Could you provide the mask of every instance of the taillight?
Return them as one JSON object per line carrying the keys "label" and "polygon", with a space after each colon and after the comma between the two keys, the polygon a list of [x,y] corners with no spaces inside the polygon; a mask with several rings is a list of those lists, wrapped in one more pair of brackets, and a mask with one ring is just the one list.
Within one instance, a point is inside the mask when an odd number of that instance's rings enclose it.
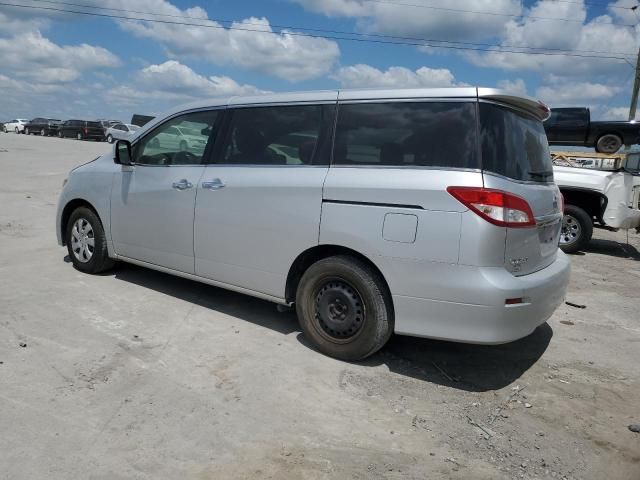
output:
{"label": "taillight", "polygon": [[85,127],[84,129],[84,133],[87,134],[88,134],[88,128]]}
{"label": "taillight", "polygon": [[533,213],[527,201],[521,197],[504,191],[484,188],[480,187],[448,187],[447,190],[451,195],[485,220],[495,225],[504,227],[517,228],[532,227],[536,225]]}
{"label": "taillight", "polygon": [[565,203],[565,199],[563,194],[561,192],[560,195],[560,212],[564,214]]}

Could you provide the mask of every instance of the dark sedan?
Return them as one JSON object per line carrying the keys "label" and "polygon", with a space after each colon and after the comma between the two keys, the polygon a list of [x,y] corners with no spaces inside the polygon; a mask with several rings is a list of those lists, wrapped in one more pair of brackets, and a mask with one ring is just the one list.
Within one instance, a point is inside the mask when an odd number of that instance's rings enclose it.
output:
{"label": "dark sedan", "polygon": [[54,119],[41,117],[38,117],[31,120],[25,124],[24,133],[28,135],[31,134],[35,135],[38,134],[42,136],[52,135],[56,135],[58,131],[59,127],[62,122],[58,119]]}

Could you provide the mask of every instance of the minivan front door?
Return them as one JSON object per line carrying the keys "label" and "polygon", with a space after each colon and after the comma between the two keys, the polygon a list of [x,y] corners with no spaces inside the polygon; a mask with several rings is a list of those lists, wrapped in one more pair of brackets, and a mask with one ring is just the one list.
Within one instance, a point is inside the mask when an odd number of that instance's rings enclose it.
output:
{"label": "minivan front door", "polygon": [[229,285],[244,288],[278,298],[284,298],[286,280],[289,268],[299,254],[318,243],[323,184],[328,170],[330,132],[332,127],[335,107],[331,105],[248,107],[229,110],[230,120],[224,142],[214,158],[214,163],[206,167],[198,189],[195,212],[194,243],[196,262],[196,274]]}
{"label": "minivan front door", "polygon": [[213,142],[217,110],[191,113],[172,118],[143,137],[133,148],[134,166],[124,166],[114,175],[111,202],[111,229],[114,248],[118,255],[187,273],[194,273],[193,231],[194,211],[197,187],[205,169],[204,150],[195,146],[180,149],[179,145],[160,143],[159,137],[166,135],[166,130],[173,129],[177,126],[187,129],[193,137],[203,139],[204,143]]}

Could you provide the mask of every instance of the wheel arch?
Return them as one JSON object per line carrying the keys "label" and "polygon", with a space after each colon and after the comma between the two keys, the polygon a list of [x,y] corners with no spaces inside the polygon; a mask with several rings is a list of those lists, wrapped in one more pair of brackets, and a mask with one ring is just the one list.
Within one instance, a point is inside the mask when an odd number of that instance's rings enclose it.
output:
{"label": "wheel arch", "polygon": [[294,302],[298,285],[303,274],[313,263],[325,258],[338,255],[348,255],[357,258],[373,268],[380,278],[384,285],[393,309],[393,301],[388,283],[380,268],[367,256],[357,251],[350,248],[338,245],[328,244],[322,244],[310,248],[301,253],[294,261],[289,270],[287,277],[285,291],[285,298],[287,302]]}
{"label": "wheel arch", "polygon": [[603,193],[584,188],[572,187],[562,187],[561,185],[560,190],[564,198],[565,204],[570,204],[583,209],[592,217],[603,223],[604,213],[607,207],[608,199]]}
{"label": "wheel arch", "polygon": [[81,198],[75,198],[66,203],[61,215],[60,230],[63,245],[66,245],[66,239],[65,237],[67,225],[73,211],[80,207],[86,207],[93,211],[100,221],[104,229],[104,223],[97,210],[90,202],[85,199]]}

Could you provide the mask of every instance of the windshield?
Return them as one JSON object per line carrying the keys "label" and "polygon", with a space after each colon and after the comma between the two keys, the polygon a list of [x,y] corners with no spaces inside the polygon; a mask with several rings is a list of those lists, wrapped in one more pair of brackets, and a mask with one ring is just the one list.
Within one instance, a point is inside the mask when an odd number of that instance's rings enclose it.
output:
{"label": "windshield", "polygon": [[480,117],[482,160],[483,170],[493,172],[520,181],[553,182],[553,168],[547,138],[541,121],[512,109],[493,104],[481,103],[479,107],[480,111]]}

